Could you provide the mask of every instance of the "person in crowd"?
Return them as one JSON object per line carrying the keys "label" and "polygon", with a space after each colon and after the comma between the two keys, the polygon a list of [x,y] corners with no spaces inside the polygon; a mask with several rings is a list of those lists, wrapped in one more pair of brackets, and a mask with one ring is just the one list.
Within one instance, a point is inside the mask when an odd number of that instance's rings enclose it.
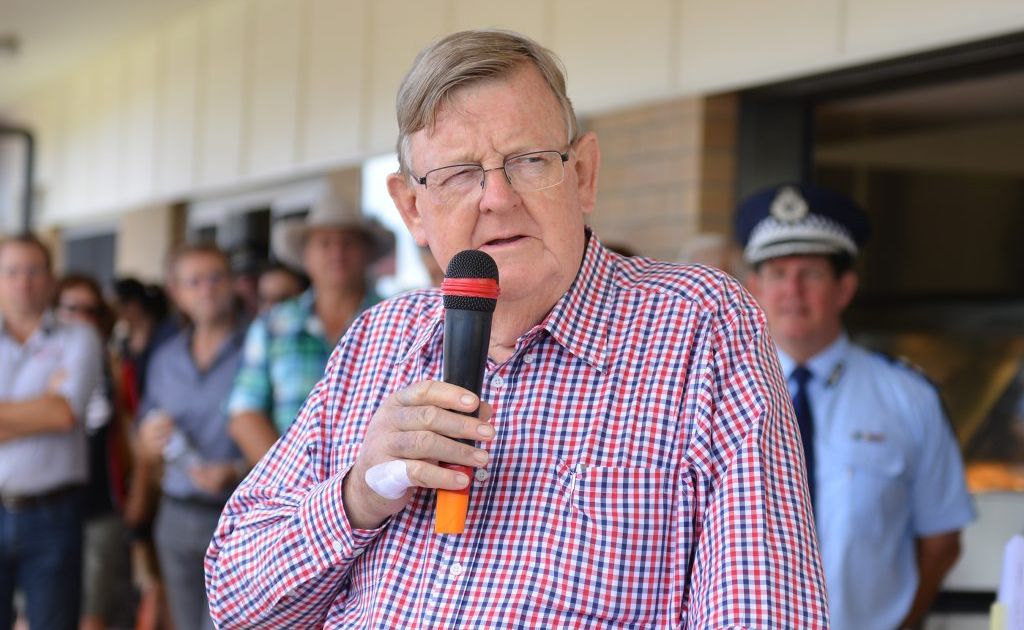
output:
{"label": "person in crowd", "polygon": [[122,371],[119,377],[123,386],[123,395],[129,412],[136,412],[141,395],[145,388],[149,359],[155,349],[178,332],[178,325],[171,316],[165,291],[157,285],[145,284],[134,278],[121,278],[114,282],[114,306],[116,321],[113,333],[115,348]]}
{"label": "person in crowd", "polygon": [[974,512],[966,487],[959,448],[935,387],[916,368],[851,343],[841,321],[854,296],[859,282],[853,263],[868,237],[869,227],[864,211],[846,196],[811,184],[784,184],[764,190],[745,200],[737,210],[737,233],[752,271],[746,281],[765,312],[799,421],[834,630],[915,627],[927,612],[945,576],[959,556],[959,531],[973,519]]}
{"label": "person in crowd", "polygon": [[21,235],[0,240],[0,534],[0,628],[10,628],[13,622],[13,597],[16,587],[24,593],[27,619],[33,629],[72,629],[78,627],[81,595],[83,518],[81,496],[89,475],[86,448],[86,408],[102,377],[103,352],[97,333],[87,325],[59,322],[50,308],[54,287],[50,251],[35,235]]}
{"label": "person in crowd", "polygon": [[280,303],[296,297],[308,288],[309,284],[307,279],[303,275],[284,265],[277,263],[266,267],[259,275],[258,284],[259,314],[264,314],[272,307]]}
{"label": "person in crowd", "polygon": [[[131,420],[137,418],[146,384],[150,359],[157,348],[179,332],[178,323],[170,313],[167,297],[163,289],[155,284],[145,284],[134,278],[126,277],[114,281],[113,303],[116,319],[113,335],[115,378],[118,406]],[[123,515],[132,535],[132,561],[134,578],[141,591],[138,615],[138,630],[148,630],[171,624],[152,536],[153,520],[156,508],[158,480],[151,477],[152,466],[136,465],[132,469]],[[131,443],[135,463],[141,462],[140,445]]]}
{"label": "person in crowd", "polygon": [[[128,532],[120,513],[124,503],[131,460],[127,439],[126,417],[117,406],[114,390],[111,357],[107,356],[103,364],[102,381],[90,397],[84,416],[84,425],[88,442],[89,480],[84,501],[85,526],[81,630],[101,630],[109,626],[126,627],[134,625],[133,596]],[[55,310],[58,320],[64,324],[81,323],[92,327],[105,345],[113,328],[113,313],[105,301],[99,285],[90,275],[70,274],[61,278],[56,289]]]}
{"label": "person in crowd", "polygon": [[212,628],[203,583],[203,556],[224,503],[244,471],[240,452],[228,435],[225,403],[240,362],[244,329],[236,306],[228,257],[213,245],[184,245],[173,254],[169,266],[168,289],[189,325],[159,348],[152,357],[139,420],[139,440],[145,464],[160,471],[162,493],[154,535],[171,614],[176,628]]}
{"label": "person in crowd", "polygon": [[266,254],[266,247],[261,247],[253,242],[246,241],[230,249],[228,254],[231,265],[235,295],[238,302],[239,311],[247,323],[256,317],[260,311],[260,300],[258,285],[265,264]]}
{"label": "person in crowd", "polygon": [[276,259],[294,268],[303,267],[311,282],[311,288],[298,297],[278,305],[253,322],[247,334],[243,363],[229,402],[231,418],[230,432],[250,462],[256,463],[290,425],[302,403],[322,374],[333,346],[358,314],[379,301],[368,276],[369,265],[387,253],[380,225],[364,218],[338,194],[330,191],[312,207],[305,219],[280,221],[272,233],[272,244]]}
{"label": "person in crowd", "polygon": [[[460,250],[479,249],[495,259],[500,277],[481,396],[441,382],[444,311],[436,289],[405,293],[365,313],[344,336],[294,424],[242,484],[227,505],[207,555],[207,586],[212,612],[222,628],[303,626],[493,628],[646,627],[827,629],[827,608],[793,411],[761,311],[738,283],[718,271],[611,254],[584,221],[595,205],[600,153],[594,133],[580,133],[557,58],[529,38],[505,31],[468,31],[447,36],[420,53],[398,90],[399,170],[387,180],[390,194],[418,245],[428,245],[443,269]],[[434,534],[434,488],[461,490],[473,484],[463,535]],[[477,469],[470,475],[437,466],[439,460]]]}
{"label": "person in crowd", "polygon": [[746,266],[742,258],[742,254],[735,242],[730,236],[715,232],[705,232],[696,234],[686,239],[680,249],[677,260],[682,263],[707,265],[722,270],[742,281],[745,279]]}

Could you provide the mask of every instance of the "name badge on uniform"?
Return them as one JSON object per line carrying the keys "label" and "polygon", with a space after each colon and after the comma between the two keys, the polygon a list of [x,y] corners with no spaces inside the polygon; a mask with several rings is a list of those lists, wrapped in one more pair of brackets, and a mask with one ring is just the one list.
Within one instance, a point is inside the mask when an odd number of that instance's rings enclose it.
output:
{"label": "name badge on uniform", "polygon": [[873,443],[882,443],[886,441],[886,435],[883,433],[858,430],[854,430],[851,435],[851,438],[855,441]]}

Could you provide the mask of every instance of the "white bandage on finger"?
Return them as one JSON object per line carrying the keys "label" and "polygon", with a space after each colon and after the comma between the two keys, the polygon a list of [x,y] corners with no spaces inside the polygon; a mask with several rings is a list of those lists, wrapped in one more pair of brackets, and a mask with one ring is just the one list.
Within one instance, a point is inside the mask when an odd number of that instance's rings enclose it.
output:
{"label": "white bandage on finger", "polygon": [[401,498],[409,488],[413,486],[408,476],[406,463],[401,460],[393,460],[373,466],[365,472],[365,481],[372,490],[385,499],[392,500]]}

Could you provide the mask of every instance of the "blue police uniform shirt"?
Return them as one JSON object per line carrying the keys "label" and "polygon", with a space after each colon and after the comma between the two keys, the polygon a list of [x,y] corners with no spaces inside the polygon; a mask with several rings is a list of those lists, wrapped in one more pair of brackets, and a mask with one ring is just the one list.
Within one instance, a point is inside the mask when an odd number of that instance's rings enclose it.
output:
{"label": "blue police uniform shirt", "polygon": [[[816,523],[834,630],[889,630],[897,627],[909,611],[918,585],[915,539],[961,529],[976,516],[966,486],[959,448],[934,387],[914,369],[851,343],[845,334],[805,364],[813,375],[808,387],[815,429],[816,477]],[[794,360],[779,349],[779,358],[791,393],[795,393]]]}

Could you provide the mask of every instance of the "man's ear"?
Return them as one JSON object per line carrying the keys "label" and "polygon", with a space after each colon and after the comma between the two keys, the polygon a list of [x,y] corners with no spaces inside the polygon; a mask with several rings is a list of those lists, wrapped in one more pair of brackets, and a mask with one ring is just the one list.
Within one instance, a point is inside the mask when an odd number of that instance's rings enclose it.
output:
{"label": "man's ear", "polygon": [[859,276],[855,271],[850,270],[843,273],[839,280],[839,289],[840,287],[839,299],[841,310],[845,310],[853,300],[859,285]]}
{"label": "man's ear", "polygon": [[751,268],[745,275],[742,281],[747,290],[753,295],[756,300],[760,301],[761,297],[762,284],[758,270]]}
{"label": "man's ear", "polygon": [[181,308],[182,300],[181,285],[173,278],[168,278],[165,284],[165,288],[167,296],[176,307],[180,309]]}
{"label": "man's ear", "polygon": [[406,226],[419,246],[427,246],[426,234],[423,226],[423,219],[417,205],[417,197],[413,188],[413,184],[407,175],[400,172],[390,174],[387,179],[387,189]]}
{"label": "man's ear", "polygon": [[47,272],[46,287],[47,303],[49,304],[54,302],[58,297],[58,281],[52,272]]}
{"label": "man's ear", "polygon": [[577,187],[577,193],[583,213],[590,214],[593,210],[596,203],[596,196],[601,157],[597,137],[594,132],[587,132],[577,141],[572,149],[575,159],[572,166],[575,170]]}

